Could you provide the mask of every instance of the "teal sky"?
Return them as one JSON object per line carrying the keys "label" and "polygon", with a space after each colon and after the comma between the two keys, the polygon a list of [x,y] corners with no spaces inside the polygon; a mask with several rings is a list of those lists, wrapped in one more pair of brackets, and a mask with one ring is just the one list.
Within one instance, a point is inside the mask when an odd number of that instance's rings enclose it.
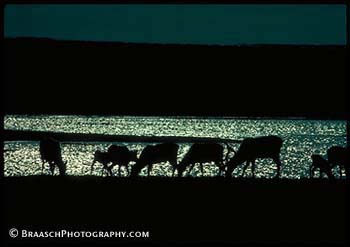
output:
{"label": "teal sky", "polygon": [[66,5],[12,4],[6,6],[4,19],[5,37],[44,37],[69,40],[113,41],[159,43],[215,44],[318,44],[323,45],[346,44],[346,10],[345,5],[192,5],[162,5],[158,4],[150,5],[143,4],[87,5]]}

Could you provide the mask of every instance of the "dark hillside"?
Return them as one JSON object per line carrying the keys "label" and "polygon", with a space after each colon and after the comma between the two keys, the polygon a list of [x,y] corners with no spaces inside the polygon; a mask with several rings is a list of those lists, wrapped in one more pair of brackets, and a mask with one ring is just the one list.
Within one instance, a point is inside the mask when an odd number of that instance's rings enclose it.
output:
{"label": "dark hillside", "polygon": [[346,85],[345,80],[345,48],[340,46],[258,46],[218,46],[138,44],[70,41],[58,41],[46,39],[23,39],[5,39],[5,60],[6,76],[3,93],[6,113],[71,113],[92,114],[197,115],[270,116],[303,116],[313,118],[345,118]]}

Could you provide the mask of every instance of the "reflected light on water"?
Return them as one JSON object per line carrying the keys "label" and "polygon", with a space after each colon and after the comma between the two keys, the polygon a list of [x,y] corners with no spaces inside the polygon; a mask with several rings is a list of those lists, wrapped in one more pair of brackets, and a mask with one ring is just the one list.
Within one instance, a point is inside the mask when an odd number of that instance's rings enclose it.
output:
{"label": "reflected light on water", "polygon": [[[203,118],[167,117],[105,117],[93,116],[89,117],[79,116],[5,116],[4,129],[23,130],[50,131],[77,133],[94,133],[144,136],[178,136],[215,137],[235,139],[267,135],[279,135],[284,141],[281,152],[282,168],[282,176],[289,178],[300,178],[309,176],[310,156],[314,153],[325,155],[327,149],[334,145],[346,146],[346,121],[338,121],[294,120],[266,120]],[[5,165],[5,176],[21,176],[41,174],[41,164],[38,142],[5,142],[5,151],[4,155]],[[111,143],[62,143],[62,150],[63,159],[67,162],[67,174],[72,175],[89,175],[94,152],[98,149],[105,152]],[[257,160],[256,177],[274,177],[277,168],[271,159]],[[154,165],[151,175],[171,176],[172,169],[169,163]],[[214,165],[206,164],[204,168],[204,176],[217,176],[218,168]],[[116,144],[127,145],[129,149],[136,150],[140,154],[146,143],[114,143]],[[181,143],[177,161],[180,161],[189,148],[191,144]],[[97,163],[91,175],[101,175],[101,165]],[[202,176],[197,164],[192,171],[191,176]],[[234,171],[233,175],[239,177],[242,173],[242,165]],[[251,176],[250,167],[244,176]],[[122,176],[126,176],[126,171],[122,168]],[[119,168],[115,167],[113,171],[116,175]],[[48,165],[46,164],[45,174],[48,174]],[[147,171],[143,169],[141,175],[146,175]],[[235,149],[239,148],[239,144],[234,144]]]}

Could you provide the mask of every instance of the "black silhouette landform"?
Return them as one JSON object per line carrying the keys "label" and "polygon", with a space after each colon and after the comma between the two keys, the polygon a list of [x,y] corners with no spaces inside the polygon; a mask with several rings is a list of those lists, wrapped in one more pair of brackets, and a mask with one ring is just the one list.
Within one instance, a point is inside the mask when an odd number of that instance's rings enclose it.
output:
{"label": "black silhouette landform", "polygon": [[346,85],[345,81],[346,63],[345,46],[323,46],[263,45],[243,46],[151,44],[108,42],[68,41],[34,38],[8,38],[3,41],[4,48],[5,74],[2,93],[5,114],[25,113],[40,114],[97,114],[213,116],[282,117],[301,117],[321,119],[346,119]]}

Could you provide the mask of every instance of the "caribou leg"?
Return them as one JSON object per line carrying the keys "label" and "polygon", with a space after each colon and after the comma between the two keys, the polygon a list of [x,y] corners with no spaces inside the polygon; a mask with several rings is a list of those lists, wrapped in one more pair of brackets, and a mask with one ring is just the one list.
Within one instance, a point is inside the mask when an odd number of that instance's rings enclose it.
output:
{"label": "caribou leg", "polygon": [[222,162],[219,162],[218,167],[219,169],[218,176],[222,176],[222,174],[224,167]]}
{"label": "caribou leg", "polygon": [[108,171],[110,176],[112,177],[113,175],[113,169],[112,171],[113,167],[109,167]]}
{"label": "caribou leg", "polygon": [[281,165],[282,165],[279,157],[277,157],[273,159],[277,166],[277,171],[276,178],[279,178],[280,176]]}
{"label": "caribou leg", "polygon": [[252,165],[251,167],[252,173],[252,177],[255,178],[255,169],[256,163],[255,165],[255,160],[253,160],[251,161]]}
{"label": "caribou leg", "polygon": [[130,174],[129,165],[128,165],[125,167],[127,171],[127,176],[131,175]]}
{"label": "caribou leg", "polygon": [[310,178],[313,178],[316,167],[312,166],[310,170]]}
{"label": "caribou leg", "polygon": [[151,171],[153,167],[153,164],[149,164],[148,167],[147,176],[150,176]]}
{"label": "caribou leg", "polygon": [[342,166],[340,164],[339,169],[340,180],[341,178],[342,180]]}
{"label": "caribou leg", "polygon": [[113,176],[113,170],[112,172],[113,166],[107,166],[106,164],[106,169],[108,177],[109,176]]}
{"label": "caribou leg", "polygon": [[244,167],[243,166],[243,171],[241,177],[243,177],[247,168],[249,165],[250,161],[246,161],[246,163]]}
{"label": "caribou leg", "polygon": [[350,180],[350,169],[349,165],[346,164],[344,168],[345,168],[345,176],[346,180]]}
{"label": "caribou leg", "polygon": [[234,169],[232,168],[234,167],[226,167],[225,173],[225,177],[227,178],[231,178],[232,177],[232,173]]}
{"label": "caribou leg", "polygon": [[92,174],[94,165],[96,161],[96,159],[94,159],[91,166],[90,174]]}
{"label": "caribou leg", "polygon": [[204,176],[204,172],[203,163],[200,163],[200,166],[202,177]]}
{"label": "caribou leg", "polygon": [[331,169],[329,169],[324,172],[326,173],[328,178],[331,180],[335,179],[334,178],[334,176]]}
{"label": "caribou leg", "polygon": [[55,164],[51,162],[50,164],[49,162],[51,174],[54,175],[55,165]]}
{"label": "caribou leg", "polygon": [[193,163],[193,165],[192,163],[188,172],[188,175],[190,175],[192,170],[193,170],[193,169],[195,165],[195,163]]}
{"label": "caribou leg", "polygon": [[170,163],[172,167],[172,177],[174,177],[177,164],[177,163],[176,159],[175,161],[170,161]]}
{"label": "caribou leg", "polygon": [[103,163],[101,175],[102,177],[106,171],[108,175],[108,168],[107,164],[109,163]]}
{"label": "caribou leg", "polygon": [[45,167],[45,163],[46,162],[42,161],[42,168],[41,173],[43,176],[43,172]]}

